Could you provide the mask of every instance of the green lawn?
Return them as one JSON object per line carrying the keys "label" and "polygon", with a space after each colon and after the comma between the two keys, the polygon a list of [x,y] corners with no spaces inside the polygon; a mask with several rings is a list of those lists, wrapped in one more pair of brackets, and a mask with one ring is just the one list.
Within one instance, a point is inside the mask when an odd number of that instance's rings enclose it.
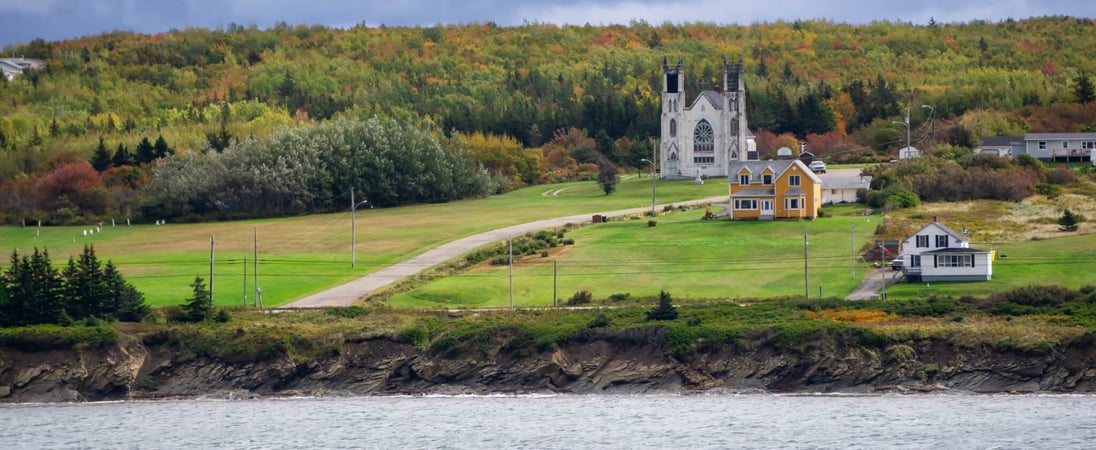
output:
{"label": "green lawn", "polygon": [[[986,282],[943,283],[902,283],[887,287],[888,298],[899,299],[922,297],[932,294],[958,296],[968,295],[978,297],[1018,287],[1046,285],[1056,285],[1074,289],[1087,285],[1096,285],[1096,235],[1069,235],[1058,238],[997,245],[998,258],[993,262],[993,280]],[[980,249],[992,250],[990,246],[980,245]]]}
{"label": "green lawn", "polygon": [[[62,266],[69,256],[78,254],[85,244],[93,244],[100,259],[112,259],[122,272],[145,295],[150,305],[177,305],[190,295],[189,285],[197,275],[209,279],[210,236],[215,238],[214,299],[220,305],[242,304],[245,296],[243,258],[247,257],[247,291],[253,289],[253,241],[257,232],[260,264],[258,270],[265,305],[274,306],[342,283],[450,241],[487,230],[551,217],[650,206],[650,179],[627,174],[613,195],[606,196],[593,181],[537,186],[489,198],[388,209],[359,209],[356,224],[356,268],[351,268],[350,212],[275,219],[194,224],[115,226],[105,222],[103,232],[85,236],[82,231],[93,226],[76,227],[0,227],[1,248],[25,252],[35,247],[48,249],[56,266]],[[657,203],[678,202],[728,193],[725,180],[714,179],[699,187],[690,181],[657,181]],[[5,254],[0,269],[9,261]]]}
{"label": "green lawn", "polygon": [[[829,216],[814,221],[734,222],[725,220],[701,221],[702,210],[687,211],[659,217],[657,227],[649,227],[644,219],[593,225],[568,233],[576,242],[545,258],[536,255],[523,257],[514,265],[513,298],[516,306],[551,305],[554,283],[557,298],[565,300],[579,290],[589,290],[597,300],[614,294],[629,294],[633,297],[653,297],[665,289],[677,298],[732,298],[799,296],[804,294],[804,257],[803,234],[808,233],[808,270],[810,295],[843,296],[857,286],[865,271],[864,263],[858,262],[856,278],[852,276],[852,246],[851,225],[855,223],[859,229],[855,241],[856,250],[869,240],[878,216],[861,217],[862,206],[826,207]],[[479,265],[473,270],[436,280],[410,291],[389,298],[392,305],[419,307],[454,306],[508,306],[510,299],[510,269],[506,266]]]}

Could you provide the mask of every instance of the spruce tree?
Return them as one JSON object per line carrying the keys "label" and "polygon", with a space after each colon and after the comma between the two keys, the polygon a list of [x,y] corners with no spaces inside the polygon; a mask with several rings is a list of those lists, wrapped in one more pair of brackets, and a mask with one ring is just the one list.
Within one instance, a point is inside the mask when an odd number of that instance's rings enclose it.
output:
{"label": "spruce tree", "polygon": [[112,158],[112,165],[116,167],[120,167],[133,165],[133,158],[124,144],[120,143],[119,144]]}
{"label": "spruce tree", "polygon": [[139,165],[149,163],[156,159],[155,149],[150,141],[147,137],[144,137],[138,144],[135,150],[134,160]]}
{"label": "spruce tree", "polygon": [[153,146],[155,155],[158,158],[164,158],[169,155],[174,153],[174,150],[169,147],[168,144],[161,134],[157,139]]}
{"label": "spruce tree", "polygon": [[91,160],[91,164],[97,171],[102,172],[110,168],[112,161],[111,155],[105,145],[103,137],[100,136],[98,145],[94,152]]}
{"label": "spruce tree", "polygon": [[1096,89],[1086,73],[1083,72],[1074,78],[1074,94],[1078,103],[1089,103],[1096,99]]}
{"label": "spruce tree", "polygon": [[141,321],[149,311],[149,307],[145,303],[144,295],[131,284],[125,281],[112,262],[108,260],[102,271],[102,279],[107,301],[103,304],[108,307],[104,312],[104,316],[122,321],[135,322]]}
{"label": "spruce tree", "polygon": [[212,315],[213,306],[211,294],[200,276],[196,276],[195,281],[191,284],[193,295],[182,307],[185,313],[184,318],[189,321],[196,322],[204,321]]}
{"label": "spruce tree", "polygon": [[1061,231],[1076,231],[1078,228],[1078,224],[1081,220],[1067,207],[1057,222]]}
{"label": "spruce tree", "polygon": [[658,306],[647,312],[647,320],[675,320],[678,316],[678,311],[673,307],[671,295],[665,291],[660,291]]}

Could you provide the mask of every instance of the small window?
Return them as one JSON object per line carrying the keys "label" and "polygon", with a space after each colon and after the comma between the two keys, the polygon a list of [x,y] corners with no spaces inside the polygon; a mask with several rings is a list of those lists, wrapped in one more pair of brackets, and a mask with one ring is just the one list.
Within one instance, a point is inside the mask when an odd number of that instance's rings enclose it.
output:
{"label": "small window", "polygon": [[676,119],[671,119],[669,123],[669,133],[671,138],[672,138],[676,137],[677,129]]}
{"label": "small window", "polygon": [[743,174],[741,175],[740,176],[740,185],[748,185],[750,182],[750,176],[747,174]]}
{"label": "small window", "polygon": [[791,210],[797,210],[801,209],[800,206],[801,203],[799,198],[787,198],[786,201],[786,209]]}
{"label": "small window", "polygon": [[1083,141],[1082,144],[1082,148],[1085,149],[1096,149],[1096,141]]}
{"label": "small window", "polygon": [[910,258],[910,267],[916,268],[921,267],[921,256],[919,255],[911,255]]}
{"label": "small window", "polygon": [[1041,150],[1043,150],[1047,149],[1047,145],[1046,141],[1039,141],[1038,144],[1038,148]]}
{"label": "small window", "polygon": [[948,246],[948,236],[944,235],[940,235],[936,236],[936,247],[939,248],[947,248]]}
{"label": "small window", "polygon": [[1068,147],[1068,141],[1063,141],[1062,143],[1062,147],[1063,149],[1067,149]]}
{"label": "small window", "polygon": [[929,236],[927,235],[916,235],[916,242],[915,246],[918,248],[928,248]]}
{"label": "small window", "polygon": [[789,186],[801,186],[801,176],[799,175],[790,175],[789,178]]}
{"label": "small window", "polygon": [[773,184],[772,179],[773,176],[770,174],[764,174],[763,177],[763,184],[766,185],[771,185]]}

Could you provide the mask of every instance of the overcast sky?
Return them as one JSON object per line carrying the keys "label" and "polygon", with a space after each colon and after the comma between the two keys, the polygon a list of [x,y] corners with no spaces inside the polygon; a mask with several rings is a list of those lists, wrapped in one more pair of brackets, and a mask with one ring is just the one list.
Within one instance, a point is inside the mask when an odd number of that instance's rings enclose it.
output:
{"label": "overcast sky", "polygon": [[754,23],[801,19],[826,19],[841,23],[864,24],[877,20],[899,21],[925,24],[932,18],[939,22],[995,21],[1053,15],[1096,18],[1096,0],[922,0],[918,1],[828,0],[574,0],[551,1],[534,0],[0,0],[0,46],[41,38],[59,40],[117,30],[154,33],[190,27],[217,28],[233,23],[267,28],[281,21],[291,24],[320,24],[333,27],[348,27],[357,24],[398,26],[494,22],[500,25],[518,25],[524,21],[561,24],[626,24],[637,18],[655,25],[668,21],[678,23],[697,21],[746,25]]}

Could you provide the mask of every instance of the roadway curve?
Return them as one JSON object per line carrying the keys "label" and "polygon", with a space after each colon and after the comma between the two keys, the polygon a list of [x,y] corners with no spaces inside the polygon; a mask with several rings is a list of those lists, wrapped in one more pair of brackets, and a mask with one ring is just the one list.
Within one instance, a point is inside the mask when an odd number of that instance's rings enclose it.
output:
{"label": "roadway curve", "polygon": [[[459,239],[434,248],[419,255],[379,270],[342,285],[301,298],[281,308],[305,308],[349,306],[376,290],[462,255],[487,244],[507,239],[512,236],[563,226],[569,223],[578,224],[590,222],[592,214],[600,214],[611,217],[648,212],[649,206],[601,213],[589,213],[543,220],[521,224],[485,232]],[[675,205],[695,205],[726,202],[727,195],[697,200],[671,203]],[[659,209],[665,205],[658,205]]]}

